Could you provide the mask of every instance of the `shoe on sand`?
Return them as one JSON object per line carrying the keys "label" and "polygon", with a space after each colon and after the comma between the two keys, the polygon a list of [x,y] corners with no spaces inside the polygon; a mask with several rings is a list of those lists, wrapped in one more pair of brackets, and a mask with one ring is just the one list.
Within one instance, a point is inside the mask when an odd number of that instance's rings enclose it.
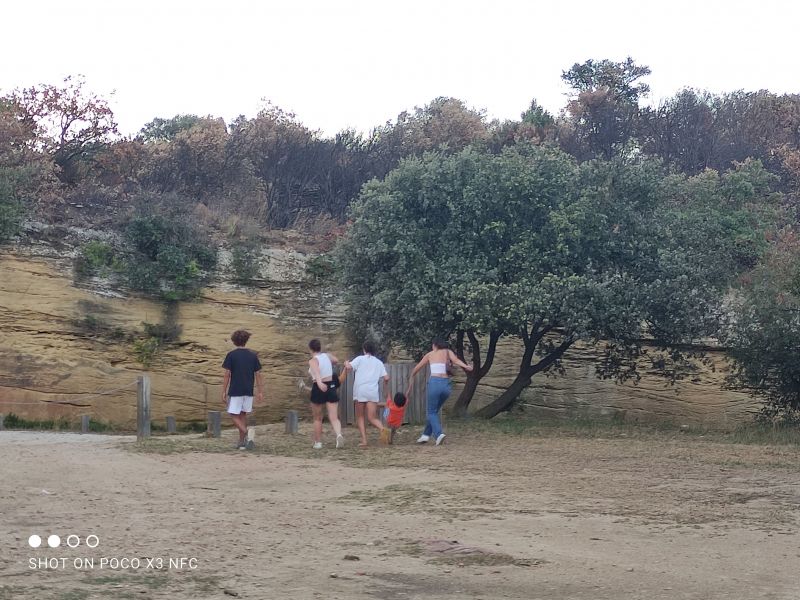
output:
{"label": "shoe on sand", "polygon": [[321,447],[323,447],[321,442],[315,442],[313,445],[313,449],[318,450],[323,448]]}
{"label": "shoe on sand", "polygon": [[442,445],[444,443],[445,437],[446,437],[444,433],[441,433],[436,439],[435,445],[438,446]]}
{"label": "shoe on sand", "polygon": [[246,444],[245,445],[246,450],[254,450],[255,446],[254,441],[252,440],[247,440]]}
{"label": "shoe on sand", "polygon": [[343,435],[339,434],[336,438],[336,448],[339,449],[344,447],[344,440],[345,442]]}
{"label": "shoe on sand", "polygon": [[430,440],[430,436],[423,434],[415,441],[419,444],[426,443]]}

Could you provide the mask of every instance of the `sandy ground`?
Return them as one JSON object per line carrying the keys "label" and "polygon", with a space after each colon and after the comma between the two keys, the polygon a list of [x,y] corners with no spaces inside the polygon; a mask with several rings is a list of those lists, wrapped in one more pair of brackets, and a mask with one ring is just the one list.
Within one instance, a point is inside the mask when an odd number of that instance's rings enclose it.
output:
{"label": "sandy ground", "polygon": [[[636,439],[503,435],[494,431],[452,430],[448,444],[441,448],[414,446],[412,430],[402,432],[395,447],[312,451],[305,435],[287,436],[277,427],[260,428],[256,452],[232,451],[228,431],[222,441],[189,436],[156,439],[141,450],[128,438],[94,435],[0,432],[0,597],[73,600],[101,598],[414,599],[484,598],[547,599],[800,599],[798,513],[800,502],[800,452],[796,447],[737,445],[663,435]],[[62,536],[60,547],[32,549],[27,541],[31,534]],[[139,569],[116,566],[112,559],[139,559]],[[65,546],[69,534],[78,535],[79,547]],[[84,545],[91,533],[99,539],[95,550]],[[93,557],[94,568],[79,564]]]}

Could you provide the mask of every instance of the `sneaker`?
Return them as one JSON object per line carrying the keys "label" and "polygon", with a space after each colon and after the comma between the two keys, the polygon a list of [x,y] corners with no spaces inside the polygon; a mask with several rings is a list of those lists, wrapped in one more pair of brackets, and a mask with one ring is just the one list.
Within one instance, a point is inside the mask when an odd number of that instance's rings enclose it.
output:
{"label": "sneaker", "polygon": [[339,434],[336,438],[336,448],[339,449],[344,447],[344,440],[345,442],[343,435]]}
{"label": "sneaker", "polygon": [[443,444],[445,437],[446,437],[444,433],[441,433],[436,439],[435,445],[439,447],[442,443]]}
{"label": "sneaker", "polygon": [[321,447],[323,447],[321,442],[315,442],[313,445],[313,449],[318,450],[323,448]]}
{"label": "sneaker", "polygon": [[430,440],[430,436],[423,434],[415,441],[419,444],[426,443]]}
{"label": "sneaker", "polygon": [[246,449],[245,442],[241,441],[237,441],[234,445],[234,449],[235,448],[239,450],[243,450]]}
{"label": "sneaker", "polygon": [[246,450],[254,450],[255,446],[254,441],[252,440],[248,440],[245,445]]}

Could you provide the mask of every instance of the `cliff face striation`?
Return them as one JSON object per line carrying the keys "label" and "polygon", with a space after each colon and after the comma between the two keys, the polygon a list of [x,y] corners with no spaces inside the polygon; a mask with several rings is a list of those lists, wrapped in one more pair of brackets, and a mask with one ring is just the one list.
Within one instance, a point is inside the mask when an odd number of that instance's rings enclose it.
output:
{"label": "cliff face striation", "polygon": [[[72,267],[75,244],[50,242],[5,249],[0,260],[0,414],[14,413],[29,419],[68,419],[74,423],[84,413],[96,420],[129,427],[135,423],[136,377],[146,371],[152,379],[152,411],[154,420],[161,423],[167,415],[175,415],[179,422],[204,420],[207,410],[221,410],[221,361],[232,346],[228,338],[234,329],[245,328],[254,333],[249,346],[260,354],[267,386],[266,406],[257,409],[255,418],[261,423],[281,419],[289,407],[306,411],[306,393],[298,383],[306,377],[307,341],[319,336],[327,347],[344,358],[353,352],[344,328],[344,308],[323,282],[310,281],[306,275],[305,256],[286,246],[263,251],[270,258],[256,287],[247,289],[224,282],[226,258],[223,254],[216,284],[206,288],[197,300],[169,306],[131,295],[96,277],[76,282]],[[712,356],[715,366],[671,387],[655,375],[646,374],[637,385],[598,380],[594,370],[597,349],[579,346],[567,355],[565,376],[539,377],[521,400],[523,407],[538,414],[670,421],[675,423],[727,426],[748,418],[756,406],[746,395],[721,389],[726,366],[722,355]],[[517,347],[511,342],[501,344],[493,370],[479,389],[474,403],[479,406],[498,394],[514,377]],[[141,346],[149,326],[166,323],[179,331],[177,338],[150,349]]]}

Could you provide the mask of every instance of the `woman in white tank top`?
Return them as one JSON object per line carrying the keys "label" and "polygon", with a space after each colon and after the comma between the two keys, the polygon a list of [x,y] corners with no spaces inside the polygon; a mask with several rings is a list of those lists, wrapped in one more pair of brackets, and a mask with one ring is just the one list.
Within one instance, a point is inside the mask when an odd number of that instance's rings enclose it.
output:
{"label": "woman in white tank top", "polygon": [[308,344],[313,357],[309,360],[309,373],[314,381],[312,387],[310,399],[314,424],[313,443],[314,449],[322,449],[322,426],[323,414],[322,407],[326,404],[328,418],[336,435],[336,448],[341,448],[344,444],[338,413],[338,379],[333,372],[333,365],[339,362],[334,355],[322,352],[321,342],[317,339],[312,339]]}
{"label": "woman in white tank top", "polygon": [[441,445],[445,438],[442,428],[439,414],[443,405],[449,397],[451,390],[450,376],[448,366],[452,364],[458,365],[466,371],[471,371],[472,367],[459,359],[449,348],[447,342],[437,338],[432,344],[432,349],[414,368],[409,379],[406,395],[409,398],[413,387],[414,376],[426,365],[430,365],[430,376],[427,386],[427,417],[425,429],[416,443],[426,443],[433,437],[437,446]]}

